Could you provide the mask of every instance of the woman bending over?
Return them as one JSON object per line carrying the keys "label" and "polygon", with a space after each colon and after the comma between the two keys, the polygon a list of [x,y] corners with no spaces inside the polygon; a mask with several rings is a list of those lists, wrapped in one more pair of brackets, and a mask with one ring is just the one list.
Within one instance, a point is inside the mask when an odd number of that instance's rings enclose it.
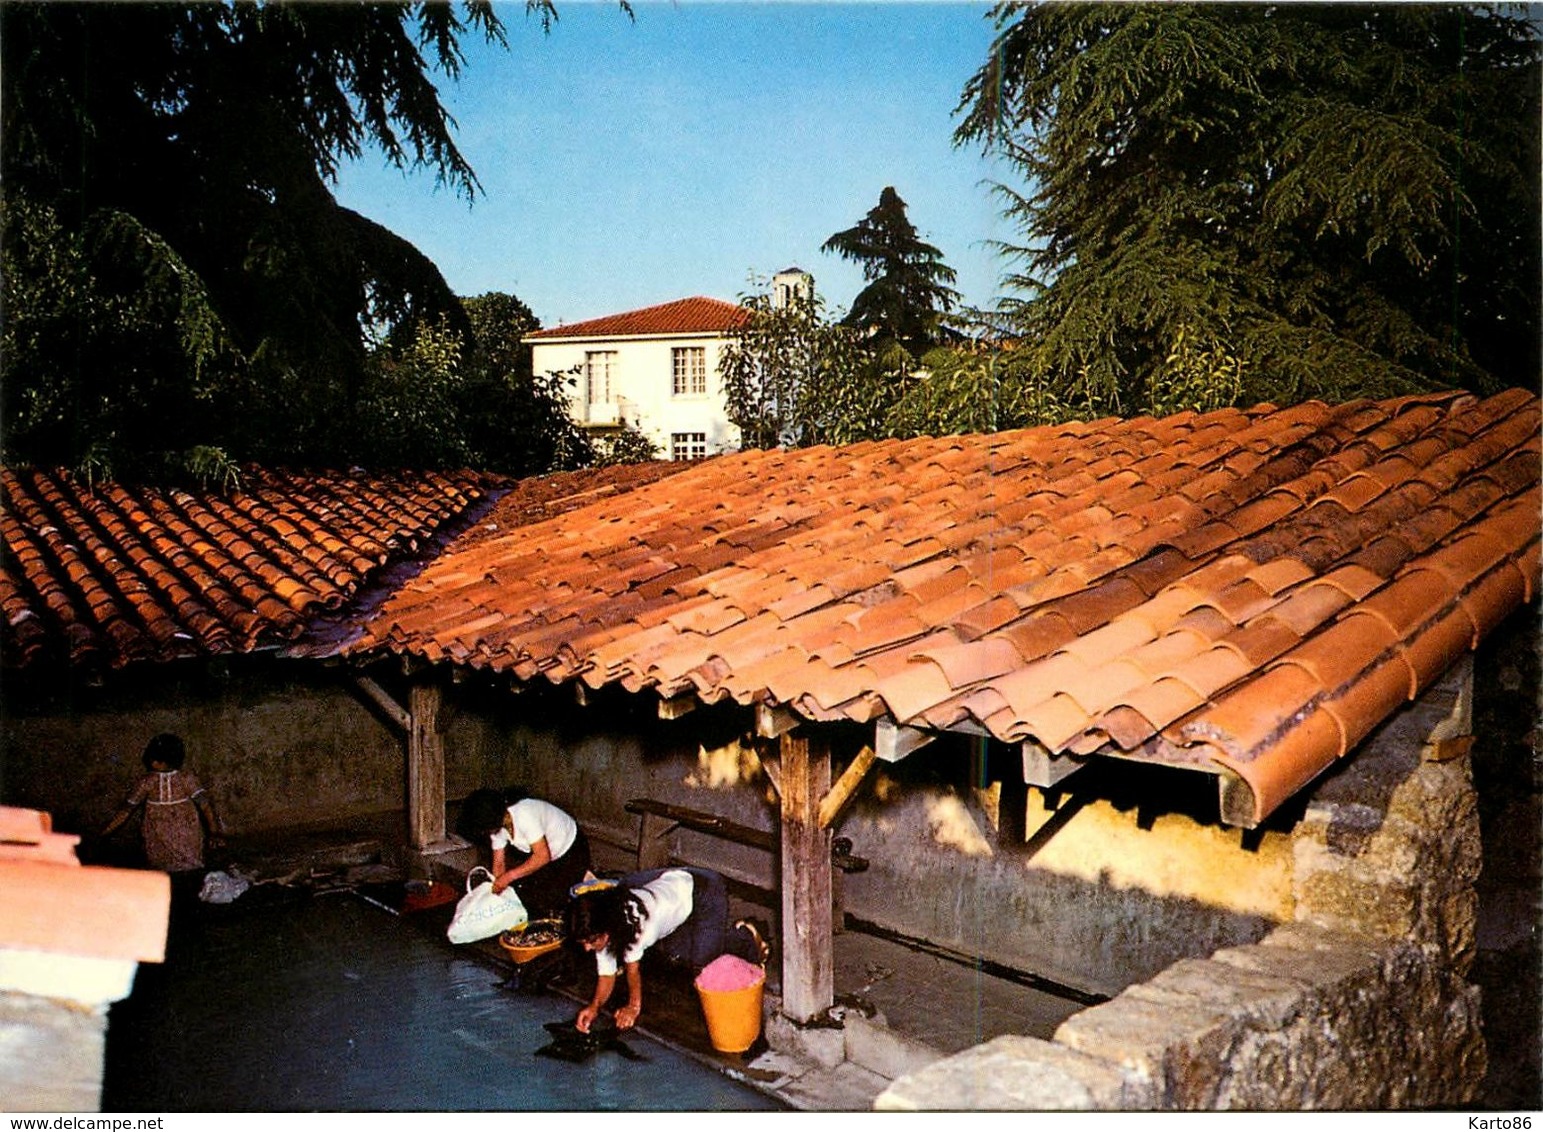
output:
{"label": "woman bending over", "polygon": [[566,938],[596,957],[597,981],[592,999],[577,1015],[575,1026],[586,1034],[613,994],[618,971],[625,969],[628,992],[627,1004],[614,1011],[618,1030],[634,1027],[644,1006],[641,960],[650,949],[670,964],[687,969],[693,978],[716,957],[729,952],[754,963],[764,963],[768,953],[756,928],[747,921],[729,924],[727,894],[723,878],[713,870],[683,867],[650,870],[624,877],[615,886],[576,895],[568,906]]}

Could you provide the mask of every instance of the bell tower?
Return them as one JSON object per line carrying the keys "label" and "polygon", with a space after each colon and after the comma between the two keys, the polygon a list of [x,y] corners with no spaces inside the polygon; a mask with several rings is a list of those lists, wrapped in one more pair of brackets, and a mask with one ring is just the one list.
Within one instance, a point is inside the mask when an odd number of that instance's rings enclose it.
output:
{"label": "bell tower", "polygon": [[796,302],[812,302],[814,297],[814,280],[811,274],[798,267],[794,266],[785,269],[774,275],[772,281],[772,305],[774,309],[781,309],[792,305]]}

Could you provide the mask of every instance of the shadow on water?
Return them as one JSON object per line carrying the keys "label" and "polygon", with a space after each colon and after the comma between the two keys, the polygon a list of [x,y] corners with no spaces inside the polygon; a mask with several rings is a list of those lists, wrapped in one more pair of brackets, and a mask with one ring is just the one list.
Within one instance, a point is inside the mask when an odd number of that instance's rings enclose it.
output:
{"label": "shadow on water", "polygon": [[515,993],[499,987],[500,975],[485,961],[455,949],[431,933],[345,894],[280,898],[224,907],[182,903],[175,911],[166,964],[141,966],[133,993],[109,1013],[103,1111],[382,1111],[427,1112],[473,1110],[599,1111],[752,1111],[781,1109],[773,1099],[644,1036],[628,1041],[647,1061],[602,1053],[581,1064],[557,1062],[534,1053],[552,1040],[543,1024],[573,1018],[573,1002],[549,993]]}

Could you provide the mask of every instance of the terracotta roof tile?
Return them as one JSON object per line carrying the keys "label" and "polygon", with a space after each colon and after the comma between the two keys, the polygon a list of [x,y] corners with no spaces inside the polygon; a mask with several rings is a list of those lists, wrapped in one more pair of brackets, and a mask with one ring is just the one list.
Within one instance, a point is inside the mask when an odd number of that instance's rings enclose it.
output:
{"label": "terracotta roof tile", "polygon": [[[1251,790],[1257,819],[1328,764],[1413,690],[1422,689],[1511,608],[1535,595],[1538,558],[1538,398],[1521,392],[1483,400],[1458,394],[1082,423],[976,437],[948,437],[717,457],[641,489],[626,508],[583,507],[528,527],[471,570],[459,544],[388,600],[348,651],[447,655],[452,643],[494,670],[671,692],[685,685],[709,702],[772,699],[816,719],[872,720],[879,713],[922,726],[983,728],[1001,740],[1033,739],[1054,751],[1099,752],[1237,774]],[[488,622],[434,612],[459,599],[504,617],[495,635],[467,628]],[[499,587],[473,584],[491,571]]]}
{"label": "terracotta roof tile", "polygon": [[[626,490],[632,481],[651,481],[678,470],[678,466],[560,476],[516,485],[506,478],[471,472],[370,474],[243,469],[238,489],[198,491],[107,482],[90,485],[63,471],[0,469],[0,529],[4,550],[0,604],[5,620],[0,646],[7,669],[45,673],[60,665],[94,669],[275,648],[301,653],[332,650],[348,630],[347,611],[369,586],[385,581],[390,570],[434,549],[498,494],[507,493],[509,515],[551,514]],[[449,618],[474,640],[505,619],[490,615],[484,576],[506,560],[496,540],[486,566],[455,571],[472,596],[405,618],[394,634],[403,644]],[[496,524],[481,523],[462,537],[469,561],[496,531]]]}
{"label": "terracotta roof tile", "polygon": [[617,338],[656,335],[722,333],[738,329],[748,320],[749,311],[731,302],[698,296],[536,331],[526,336],[526,340],[544,341],[571,338]]}

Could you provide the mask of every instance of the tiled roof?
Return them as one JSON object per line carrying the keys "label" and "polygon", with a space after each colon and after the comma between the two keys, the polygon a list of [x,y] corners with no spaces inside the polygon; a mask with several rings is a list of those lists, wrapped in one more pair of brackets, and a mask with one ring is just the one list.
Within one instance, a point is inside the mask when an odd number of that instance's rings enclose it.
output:
{"label": "tiled roof", "polygon": [[15,670],[54,661],[82,668],[120,667],[131,662],[236,653],[295,640],[313,617],[340,609],[385,563],[423,551],[440,531],[505,481],[474,473],[373,476],[350,474],[291,475],[248,468],[239,491],[194,492],[101,483],[91,486],[65,472],[0,469],[0,530],[4,553],[0,566],[0,640],[6,669]]}
{"label": "tiled roof", "polygon": [[705,297],[692,297],[644,308],[536,331],[526,336],[526,341],[588,337],[614,338],[645,335],[719,333],[740,328],[748,318],[748,311],[736,304]]}
{"label": "tiled roof", "polygon": [[395,651],[531,679],[790,707],[809,720],[875,720],[1038,743],[1055,755],[1111,754],[1234,775],[1248,787],[1252,822],[1260,820],[1436,678],[1515,607],[1534,598],[1539,578],[1539,397],[1517,389],[1485,401],[1459,394],[1069,424],[1007,433],[731,455],[700,463],[616,502],[605,500],[507,534],[455,545],[383,605],[351,652]]}

